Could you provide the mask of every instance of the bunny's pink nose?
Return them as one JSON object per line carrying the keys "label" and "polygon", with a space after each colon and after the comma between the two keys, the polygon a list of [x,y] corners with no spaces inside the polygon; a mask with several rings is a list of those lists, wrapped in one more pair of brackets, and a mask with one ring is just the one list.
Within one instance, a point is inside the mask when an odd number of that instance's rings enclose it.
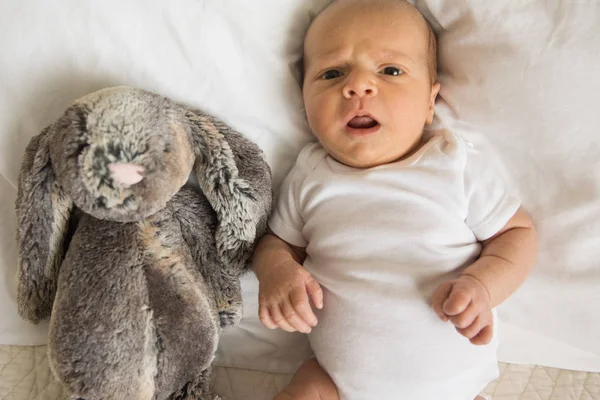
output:
{"label": "bunny's pink nose", "polygon": [[138,183],[144,178],[142,174],[144,172],[144,168],[142,166],[130,163],[112,163],[108,165],[108,167],[110,172],[113,179],[124,187],[128,187]]}

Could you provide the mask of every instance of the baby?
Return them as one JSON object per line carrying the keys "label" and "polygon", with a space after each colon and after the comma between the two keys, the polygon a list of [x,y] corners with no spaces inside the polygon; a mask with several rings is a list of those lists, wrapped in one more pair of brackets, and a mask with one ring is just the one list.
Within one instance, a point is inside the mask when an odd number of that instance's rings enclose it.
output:
{"label": "baby", "polygon": [[433,121],[434,103],[441,85],[436,80],[436,40],[428,24],[411,4],[402,0],[340,0],[327,7],[311,24],[304,41],[303,95],[307,118],[318,141],[305,147],[282,185],[270,223],[271,233],[260,239],[252,265],[259,281],[259,317],[266,327],[307,333],[316,358],[306,362],[276,400],[376,400],[383,399],[432,400],[473,400],[497,374],[495,319],[494,308],[512,294],[526,278],[536,261],[536,236],[533,223],[485,157],[454,133],[444,129],[423,129]]}

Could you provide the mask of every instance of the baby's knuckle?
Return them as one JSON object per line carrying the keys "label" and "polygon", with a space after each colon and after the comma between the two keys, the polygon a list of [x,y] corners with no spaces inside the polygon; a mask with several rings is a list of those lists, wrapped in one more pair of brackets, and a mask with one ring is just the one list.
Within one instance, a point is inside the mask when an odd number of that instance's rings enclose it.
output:
{"label": "baby's knuckle", "polygon": [[457,327],[461,329],[465,329],[469,326],[467,324],[461,321],[460,322],[456,322],[455,325]]}
{"label": "baby's knuckle", "polygon": [[467,328],[466,330],[465,328],[463,335],[468,338],[470,339],[474,337],[478,334],[478,330],[474,328]]}
{"label": "baby's knuckle", "polygon": [[295,281],[296,280],[303,280],[303,282],[306,278],[306,271],[302,268],[298,268],[293,271],[292,275]]}
{"label": "baby's knuckle", "polygon": [[307,304],[306,301],[299,299],[292,301],[292,303],[293,307],[297,310],[304,310],[307,308]]}
{"label": "baby's knuckle", "polygon": [[267,309],[268,310],[273,308],[278,305],[278,304],[274,298],[264,298],[266,299],[259,300],[259,306]]}
{"label": "baby's knuckle", "polygon": [[274,315],[276,316],[271,315],[271,319],[274,323],[278,325],[282,322],[284,318],[280,315]]}
{"label": "baby's knuckle", "polygon": [[469,338],[469,331],[466,329],[458,328],[457,326],[456,331],[460,334],[468,338]]}
{"label": "baby's knuckle", "polygon": [[463,314],[462,314],[457,317],[456,318],[456,326],[460,327],[462,329],[466,329],[469,325],[469,319],[467,315]]}

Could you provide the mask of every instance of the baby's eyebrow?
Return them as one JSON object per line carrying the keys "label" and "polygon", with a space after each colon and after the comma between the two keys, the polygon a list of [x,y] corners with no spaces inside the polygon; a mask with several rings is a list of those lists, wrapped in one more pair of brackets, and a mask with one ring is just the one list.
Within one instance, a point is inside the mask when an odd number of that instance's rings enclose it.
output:
{"label": "baby's eyebrow", "polygon": [[342,59],[345,58],[343,52],[339,50],[335,49],[333,50],[325,51],[321,53],[316,54],[312,56],[314,62],[319,64],[323,64],[334,63],[338,62]]}
{"label": "baby's eyebrow", "polygon": [[[311,55],[307,60],[311,70],[315,69],[319,70],[325,68],[347,66],[347,58],[351,56],[344,51],[339,49],[331,49]],[[379,62],[384,62],[388,60],[402,64],[405,69],[417,63],[417,60],[413,57],[404,52],[392,49],[381,49],[379,50],[375,50],[368,55]]]}
{"label": "baby's eyebrow", "polygon": [[[320,65],[327,64],[333,64],[341,62],[347,57],[342,50],[332,49],[334,50],[325,51],[321,53],[314,55],[311,57],[315,63]],[[389,49],[385,49],[381,50],[377,50],[370,53],[371,57],[378,60],[386,59],[405,60],[413,63],[416,59],[405,53],[400,51]]]}
{"label": "baby's eyebrow", "polygon": [[414,58],[407,54],[403,52],[395,50],[387,49],[383,50],[380,50],[376,52],[372,53],[372,56],[377,59],[384,59],[388,58],[397,59],[404,59],[410,61],[414,61]]}
{"label": "baby's eyebrow", "polygon": [[337,68],[346,67],[347,63],[341,58],[337,57],[331,57],[313,56],[312,57],[305,59],[306,63],[306,70],[315,70],[313,71],[322,70],[328,68]]}

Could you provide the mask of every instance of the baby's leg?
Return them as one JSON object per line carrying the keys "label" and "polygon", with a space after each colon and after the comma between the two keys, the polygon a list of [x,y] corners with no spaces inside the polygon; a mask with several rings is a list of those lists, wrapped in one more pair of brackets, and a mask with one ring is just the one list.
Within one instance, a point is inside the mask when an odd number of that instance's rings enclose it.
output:
{"label": "baby's leg", "polygon": [[[311,358],[304,363],[298,370],[288,386],[273,399],[275,400],[339,400],[337,389],[331,377],[324,371],[315,358]],[[473,400],[487,400],[481,396],[478,396]]]}
{"label": "baby's leg", "polygon": [[339,396],[335,384],[328,374],[323,370],[315,358],[311,358],[304,363],[298,370],[289,385],[280,393],[273,400],[339,400]]}

